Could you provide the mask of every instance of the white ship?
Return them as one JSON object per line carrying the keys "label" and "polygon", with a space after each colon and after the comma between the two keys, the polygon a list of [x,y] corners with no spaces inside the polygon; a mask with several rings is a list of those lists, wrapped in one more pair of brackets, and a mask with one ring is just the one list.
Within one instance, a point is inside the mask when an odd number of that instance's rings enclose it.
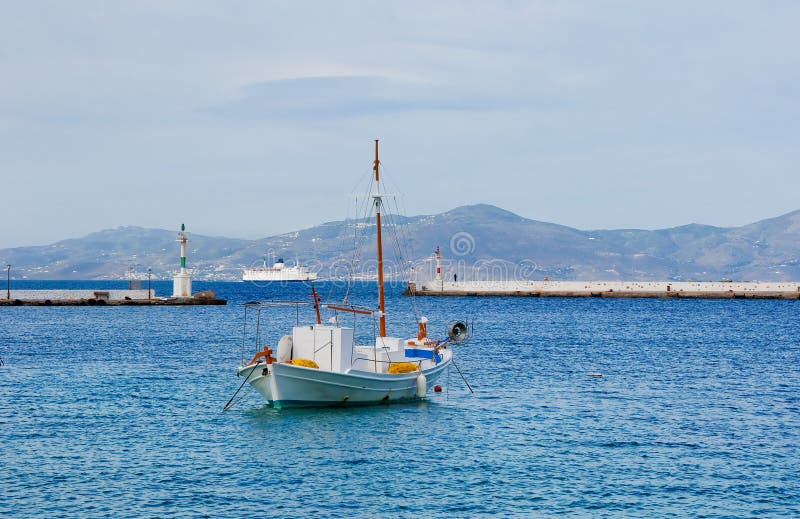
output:
{"label": "white ship", "polygon": [[263,266],[243,270],[243,281],[312,281],[317,279],[317,274],[309,271],[306,267],[301,266],[298,261],[294,266],[286,266],[283,259],[279,258],[271,267],[268,267],[265,261]]}

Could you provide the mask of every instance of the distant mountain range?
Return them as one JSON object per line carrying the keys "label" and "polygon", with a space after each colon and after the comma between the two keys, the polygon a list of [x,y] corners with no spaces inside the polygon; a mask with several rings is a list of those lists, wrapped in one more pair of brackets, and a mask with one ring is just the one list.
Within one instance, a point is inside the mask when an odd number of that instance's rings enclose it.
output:
{"label": "distant mountain range", "polygon": [[[384,242],[390,277],[426,279],[433,275],[432,253],[437,246],[441,247],[444,274],[450,278],[456,272],[460,279],[502,279],[507,278],[585,280],[800,280],[800,211],[731,229],[695,224],[653,231],[629,229],[585,231],[555,224],[527,219],[493,206],[484,204],[459,207],[441,214],[390,218]],[[344,278],[355,264],[355,277],[372,278],[375,272],[374,227],[366,220],[346,220],[326,223],[310,228],[256,240],[204,236],[190,233],[188,263],[196,279],[221,280],[240,280],[242,268],[262,264],[265,255],[285,258],[290,265],[297,258],[326,278]],[[0,259],[12,265],[15,279],[124,279],[132,265],[140,277],[151,267],[154,278],[169,278],[177,271],[179,251],[174,231],[133,227],[122,227],[44,246],[21,247],[0,250]],[[406,251],[399,259],[396,250]]]}

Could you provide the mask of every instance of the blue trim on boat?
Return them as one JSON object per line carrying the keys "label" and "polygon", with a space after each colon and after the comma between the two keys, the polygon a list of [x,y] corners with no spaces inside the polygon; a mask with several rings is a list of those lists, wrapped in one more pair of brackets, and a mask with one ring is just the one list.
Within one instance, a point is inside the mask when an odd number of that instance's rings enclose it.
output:
{"label": "blue trim on boat", "polygon": [[[433,359],[433,350],[428,350],[405,348],[405,354],[406,358],[414,358]],[[437,352],[435,362],[438,364],[442,360],[441,356]]]}

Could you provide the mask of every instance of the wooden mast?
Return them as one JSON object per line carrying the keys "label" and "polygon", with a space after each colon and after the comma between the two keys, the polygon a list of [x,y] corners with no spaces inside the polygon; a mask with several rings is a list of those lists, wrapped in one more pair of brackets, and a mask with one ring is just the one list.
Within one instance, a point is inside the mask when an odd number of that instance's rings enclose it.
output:
{"label": "wooden mast", "polygon": [[316,313],[316,320],[318,325],[321,325],[321,320],[320,309],[319,304],[320,298],[315,289],[313,285],[311,287],[314,308]]}
{"label": "wooden mast", "polygon": [[379,140],[375,139],[375,158],[374,163],[375,179],[377,192],[373,197],[375,200],[376,222],[377,230],[377,252],[378,274],[378,283],[379,309],[380,313],[379,322],[379,330],[381,338],[386,336],[385,319],[384,280],[383,263],[380,206],[381,208],[381,197],[379,181],[379,169],[378,146]]}

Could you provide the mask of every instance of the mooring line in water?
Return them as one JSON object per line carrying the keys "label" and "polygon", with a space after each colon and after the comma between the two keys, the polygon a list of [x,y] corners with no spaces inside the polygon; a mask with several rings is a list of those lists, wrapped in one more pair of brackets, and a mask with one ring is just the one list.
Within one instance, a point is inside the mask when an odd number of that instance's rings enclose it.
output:
{"label": "mooring line in water", "polygon": [[236,398],[236,400],[232,402],[228,408],[228,410],[231,409],[236,406],[241,402],[247,397],[247,393],[245,392],[240,394],[240,396]]}
{"label": "mooring line in water", "polygon": [[451,357],[451,361],[453,365],[457,370],[462,379],[472,395],[474,392],[470,385],[463,374],[460,369],[455,362],[454,358]]}
{"label": "mooring line in water", "polygon": [[258,360],[255,365],[248,375],[246,376],[244,381],[240,385],[232,396],[223,408],[223,412],[228,410],[230,407],[234,407],[231,404],[236,396],[242,388],[248,381],[253,372],[255,371],[257,366],[262,363]]}

